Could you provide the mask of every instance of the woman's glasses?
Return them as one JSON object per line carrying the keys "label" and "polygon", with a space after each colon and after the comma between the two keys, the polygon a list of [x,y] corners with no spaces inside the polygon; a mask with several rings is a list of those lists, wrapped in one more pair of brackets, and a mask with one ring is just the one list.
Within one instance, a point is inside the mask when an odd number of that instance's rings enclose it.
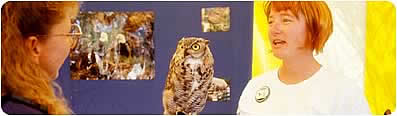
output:
{"label": "woman's glasses", "polygon": [[82,34],[82,30],[80,26],[77,24],[73,24],[72,23],[71,30],[68,36],[71,36],[71,40],[72,40],[71,44],[71,48],[73,48],[77,45]]}
{"label": "woman's glasses", "polygon": [[69,33],[62,34],[58,34],[44,35],[37,35],[40,36],[67,36],[71,39],[68,39],[70,44],[70,48],[74,48],[77,44],[79,40],[81,35],[82,35],[82,31],[81,27],[77,24],[72,24],[71,27],[71,29]]}

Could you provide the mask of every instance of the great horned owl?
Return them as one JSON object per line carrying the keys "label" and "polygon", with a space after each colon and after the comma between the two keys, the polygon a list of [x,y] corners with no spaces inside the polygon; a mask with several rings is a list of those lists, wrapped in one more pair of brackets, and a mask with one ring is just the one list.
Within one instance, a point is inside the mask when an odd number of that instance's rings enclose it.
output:
{"label": "great horned owl", "polygon": [[179,113],[193,115],[197,114],[202,111],[205,106],[208,94],[208,90],[213,77],[214,71],[213,67],[214,61],[212,54],[208,45],[210,41],[205,39],[196,37],[183,37],[178,43],[176,51],[173,56],[172,60],[170,61],[169,70],[166,82],[165,89],[163,92],[163,100],[164,114],[172,115],[179,114]]}

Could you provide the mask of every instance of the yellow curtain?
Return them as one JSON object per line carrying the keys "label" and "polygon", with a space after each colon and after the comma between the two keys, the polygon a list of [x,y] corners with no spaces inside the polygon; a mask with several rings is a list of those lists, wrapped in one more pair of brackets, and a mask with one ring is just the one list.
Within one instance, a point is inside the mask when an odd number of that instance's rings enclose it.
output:
{"label": "yellow curtain", "polygon": [[274,57],[270,51],[271,50],[270,43],[268,40],[268,33],[267,19],[264,13],[263,8],[264,1],[255,1],[254,4],[254,10],[253,39],[253,45],[252,74],[253,78],[257,77],[265,72],[275,69],[281,64],[281,61],[275,57]]}
{"label": "yellow curtain", "polygon": [[396,47],[395,43],[396,33],[395,27],[396,19],[395,20],[396,15],[395,8],[391,2],[368,1],[367,3],[366,42],[366,48],[365,52],[366,56],[365,67],[365,93],[371,109],[372,114],[382,115],[389,108],[393,113],[395,111],[396,101],[396,71]]}

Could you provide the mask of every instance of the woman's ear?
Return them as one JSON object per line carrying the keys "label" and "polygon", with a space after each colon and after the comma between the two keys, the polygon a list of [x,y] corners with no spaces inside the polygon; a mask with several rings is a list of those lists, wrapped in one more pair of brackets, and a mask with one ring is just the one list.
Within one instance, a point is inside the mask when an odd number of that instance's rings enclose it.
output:
{"label": "woman's ear", "polygon": [[29,56],[30,54],[31,56],[31,57],[34,62],[34,63],[39,64],[39,57],[41,53],[41,47],[40,47],[38,38],[35,36],[30,36],[23,42],[25,43],[25,47],[27,48]]}

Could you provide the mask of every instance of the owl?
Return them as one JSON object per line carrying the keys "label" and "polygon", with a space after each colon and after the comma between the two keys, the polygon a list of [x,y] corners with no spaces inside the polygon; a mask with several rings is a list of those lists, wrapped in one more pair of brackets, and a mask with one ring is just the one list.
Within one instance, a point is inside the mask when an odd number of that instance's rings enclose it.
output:
{"label": "owl", "polygon": [[163,92],[163,102],[164,114],[171,115],[180,114],[195,115],[201,112],[205,106],[208,95],[208,90],[210,87],[214,72],[213,65],[214,67],[214,60],[212,54],[208,45],[210,41],[205,39],[196,37],[184,37],[179,41],[175,52],[170,62],[168,75],[166,81],[165,88]]}

